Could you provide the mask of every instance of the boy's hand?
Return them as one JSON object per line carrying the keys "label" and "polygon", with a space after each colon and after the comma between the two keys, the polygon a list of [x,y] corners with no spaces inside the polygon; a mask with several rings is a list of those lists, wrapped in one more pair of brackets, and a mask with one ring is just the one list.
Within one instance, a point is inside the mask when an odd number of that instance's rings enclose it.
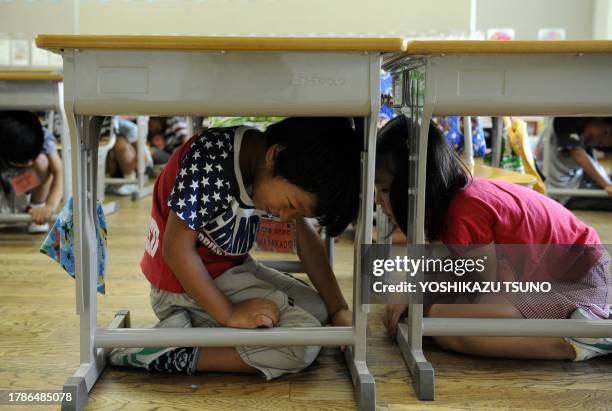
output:
{"label": "boy's hand", "polygon": [[383,323],[390,337],[395,338],[397,334],[397,330],[398,324],[401,318],[405,316],[407,312],[407,304],[388,304],[385,308],[385,312],[383,315]]}
{"label": "boy's hand", "polygon": [[276,304],[270,300],[261,298],[254,298],[233,305],[233,309],[225,324],[227,327],[251,329],[262,327],[271,328],[279,324],[280,316],[280,312]]}
{"label": "boy's hand", "polygon": [[32,215],[32,221],[36,224],[43,224],[48,221],[52,214],[55,209],[51,207],[46,205],[39,208],[29,208],[28,213]]}
{"label": "boy's hand", "polygon": [[607,186],[606,185],[605,190],[610,197],[612,197],[612,184]]}

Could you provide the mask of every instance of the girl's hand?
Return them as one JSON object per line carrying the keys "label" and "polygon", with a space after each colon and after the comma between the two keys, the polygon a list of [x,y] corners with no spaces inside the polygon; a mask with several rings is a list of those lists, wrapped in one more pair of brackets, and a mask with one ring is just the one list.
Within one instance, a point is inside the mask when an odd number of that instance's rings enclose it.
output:
{"label": "girl's hand", "polygon": [[385,308],[385,312],[383,315],[383,323],[390,337],[395,338],[397,334],[397,330],[398,324],[401,318],[405,317],[407,313],[407,304],[388,304]]}

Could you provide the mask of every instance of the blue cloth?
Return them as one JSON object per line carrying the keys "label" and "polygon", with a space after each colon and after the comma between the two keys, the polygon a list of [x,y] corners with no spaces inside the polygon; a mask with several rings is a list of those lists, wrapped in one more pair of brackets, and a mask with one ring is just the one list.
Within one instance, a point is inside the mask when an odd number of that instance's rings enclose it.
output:
{"label": "blue cloth", "polygon": [[390,73],[381,70],[381,85],[380,83],[381,90],[381,94],[384,95],[392,95],[392,76]]}
{"label": "blue cloth", "polygon": [[386,120],[390,120],[396,117],[397,114],[395,112],[391,107],[385,104],[383,104],[380,109],[379,116],[379,118],[382,118]]}
{"label": "blue cloth", "polygon": [[[75,278],[74,234],[73,225],[73,200],[72,196],[67,202],[60,213],[51,230],[41,245],[40,251],[59,263],[64,270],[72,277]],[[97,256],[97,291],[102,294],[105,294],[105,288],[107,261],[107,227],[102,207],[98,202],[97,207],[98,229],[96,230],[97,246],[98,251]]]}
{"label": "blue cloth", "polygon": [[44,136],[43,143],[43,148],[42,153],[49,155],[57,152],[57,145],[55,137],[48,129],[43,127],[43,132]]}

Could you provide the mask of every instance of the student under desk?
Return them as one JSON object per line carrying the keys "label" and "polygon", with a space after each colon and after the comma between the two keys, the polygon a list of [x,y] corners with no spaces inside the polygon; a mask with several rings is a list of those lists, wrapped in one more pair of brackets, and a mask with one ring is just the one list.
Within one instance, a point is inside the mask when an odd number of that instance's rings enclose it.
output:
{"label": "student under desk", "polygon": [[[505,42],[483,41],[415,41],[409,43],[406,54],[397,54],[385,60],[384,69],[393,73],[395,102],[402,111],[418,123],[428,125],[432,116],[455,115],[584,115],[603,116],[612,114],[612,74],[612,41],[517,41]],[[454,335],[481,336],[543,336],[612,337],[612,323],[577,320],[497,320],[453,319],[452,323],[443,318],[423,318],[423,305],[413,304],[410,308],[406,324],[400,324],[397,340],[412,374],[416,392],[420,399],[434,400],[434,370],[422,352],[422,337]],[[424,196],[428,126],[411,129],[409,152],[416,161],[410,162],[410,173],[416,176],[416,185],[408,196],[409,209],[416,210],[408,215],[408,231],[411,235],[410,242],[414,244],[424,244],[425,200]]]}
{"label": "student under desk", "polygon": [[[361,409],[375,409],[374,381],[366,366],[366,341],[367,307],[360,302],[360,244],[370,244],[373,197],[373,166],[377,117],[379,109],[379,83],[381,52],[403,52],[405,45],[404,39],[254,38],[131,36],[69,36],[39,35],[36,46],[63,54],[66,91],[65,105],[73,143],[73,179],[77,285],[77,306],[81,327],[81,366],[65,386],[65,390],[74,392],[79,410],[87,401],[87,395],[105,366],[104,348],[116,347],[208,345],[213,346],[235,346],[238,342],[262,345],[296,344],[349,345],[346,355]],[[155,330],[113,330],[130,326],[127,312],[119,313],[109,329],[96,329],[96,310],[95,279],[96,265],[95,234],[95,173],[98,115],[118,113],[144,115],[253,115],[354,116],[363,118],[362,194],[356,249],[353,303],[353,327],[342,327],[278,330],[197,329]]]}
{"label": "student under desk", "polygon": [[[63,77],[61,73],[45,70],[20,69],[14,70],[0,71],[0,110],[48,111],[48,121],[52,128],[55,116],[60,116],[62,120],[61,137],[64,186],[63,199],[67,199],[71,194],[71,186],[69,138],[65,118],[63,103]],[[32,220],[29,214],[12,214],[0,216],[0,222],[28,222]]]}

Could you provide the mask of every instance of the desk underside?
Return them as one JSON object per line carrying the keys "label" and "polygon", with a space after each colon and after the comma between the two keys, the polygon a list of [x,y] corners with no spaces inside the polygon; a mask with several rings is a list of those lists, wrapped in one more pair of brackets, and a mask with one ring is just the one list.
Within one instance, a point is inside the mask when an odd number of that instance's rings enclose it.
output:
{"label": "desk underside", "polygon": [[378,92],[372,93],[372,81],[378,81],[380,55],[357,52],[314,53],[310,52],[245,52],[114,50],[70,50],[64,52],[65,96],[75,102],[75,111],[80,114],[102,115],[122,114],[175,115],[236,115],[369,116],[372,110],[372,99],[379,100]]}

